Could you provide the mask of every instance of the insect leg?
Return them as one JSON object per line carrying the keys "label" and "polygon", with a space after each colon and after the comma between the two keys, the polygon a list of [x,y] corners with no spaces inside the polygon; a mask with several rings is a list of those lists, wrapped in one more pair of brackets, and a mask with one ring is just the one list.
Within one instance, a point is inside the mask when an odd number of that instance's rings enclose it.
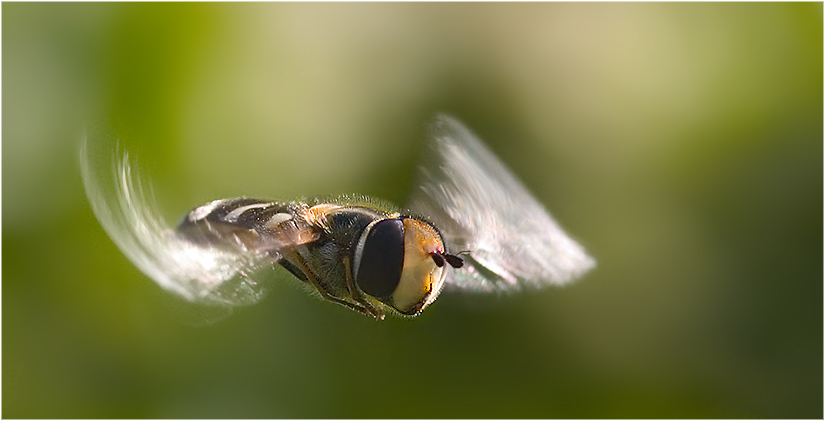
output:
{"label": "insect leg", "polygon": [[384,313],[375,307],[366,300],[363,293],[355,284],[352,273],[350,258],[346,255],[343,259],[344,270],[347,288],[355,301],[363,306],[368,310],[372,312],[374,317],[380,320],[384,320]]}
{"label": "insect leg", "polygon": [[283,257],[290,261],[296,267],[306,276],[307,280],[319,293],[324,299],[347,307],[361,313],[375,318],[381,320],[383,319],[383,315],[371,306],[369,308],[333,295],[327,291],[322,282],[320,282],[316,274],[310,269],[305,260],[300,254],[292,252],[288,253],[282,252]]}

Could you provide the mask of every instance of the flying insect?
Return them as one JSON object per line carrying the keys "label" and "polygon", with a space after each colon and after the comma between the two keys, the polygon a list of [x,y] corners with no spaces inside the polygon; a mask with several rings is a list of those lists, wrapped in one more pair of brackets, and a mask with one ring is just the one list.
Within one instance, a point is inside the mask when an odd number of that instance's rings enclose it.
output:
{"label": "flying insect", "polygon": [[186,300],[230,306],[256,304],[266,293],[259,279],[276,266],[283,267],[323,298],[379,320],[387,314],[417,316],[445,290],[481,292],[503,292],[568,283],[586,273],[596,263],[581,246],[568,236],[516,177],[458,119],[438,114],[429,127],[426,158],[420,162],[417,187],[405,209],[361,195],[280,201],[242,197],[216,200],[189,211],[174,229],[161,218],[139,175],[133,173],[128,153],[100,151],[101,145],[85,139],[81,151],[81,169],[89,202],[104,230],[134,264],[161,287]]}

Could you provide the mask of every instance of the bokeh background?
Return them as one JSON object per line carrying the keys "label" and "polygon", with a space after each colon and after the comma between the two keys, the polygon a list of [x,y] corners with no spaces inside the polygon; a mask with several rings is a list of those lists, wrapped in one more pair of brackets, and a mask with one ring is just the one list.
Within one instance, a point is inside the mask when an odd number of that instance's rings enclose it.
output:
{"label": "bokeh background", "polygon": [[[639,418],[819,418],[823,416],[823,16],[822,3],[672,4],[32,4],[2,4],[2,415],[6,418],[213,418],[442,417]],[[427,119],[439,110],[457,116],[479,134],[598,261],[599,267],[574,285],[509,296],[444,295],[418,319],[377,322],[308,295],[285,277],[265,300],[214,323],[201,323],[129,263],[97,224],[83,192],[77,161],[81,132],[88,121],[107,121],[153,182],[162,211],[172,219],[209,200],[240,195],[280,198],[358,192],[402,203],[410,189]]]}

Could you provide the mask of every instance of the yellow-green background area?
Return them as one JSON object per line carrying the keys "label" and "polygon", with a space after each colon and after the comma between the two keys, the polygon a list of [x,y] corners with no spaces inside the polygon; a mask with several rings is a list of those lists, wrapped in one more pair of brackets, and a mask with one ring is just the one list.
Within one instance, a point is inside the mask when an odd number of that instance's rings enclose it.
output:
{"label": "yellow-green background area", "polygon": [[[823,12],[821,3],[788,4],[31,4],[2,4],[2,415],[7,418],[281,417],[478,418],[748,417],[817,418],[823,417]],[[477,132],[553,214],[598,260],[598,268],[573,285],[505,296],[445,294],[418,318],[378,322],[307,294],[281,272],[269,297],[212,324],[201,323],[125,259],[94,218],[82,188],[77,158],[82,131],[86,123],[106,120],[152,182],[162,211],[173,221],[191,208],[214,199],[244,195],[278,199],[351,192],[402,202],[410,190],[427,119],[439,110],[456,116]]]}

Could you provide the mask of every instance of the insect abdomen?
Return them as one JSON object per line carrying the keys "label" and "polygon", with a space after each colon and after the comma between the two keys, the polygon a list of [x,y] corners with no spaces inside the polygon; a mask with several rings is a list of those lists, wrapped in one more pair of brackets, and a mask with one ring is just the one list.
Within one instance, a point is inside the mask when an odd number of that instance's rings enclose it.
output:
{"label": "insect abdomen", "polygon": [[242,246],[252,246],[260,236],[264,235],[280,222],[293,219],[293,213],[288,204],[251,198],[219,199],[199,207],[189,212],[177,228],[178,233],[184,236],[191,241],[218,245],[232,243]]}

